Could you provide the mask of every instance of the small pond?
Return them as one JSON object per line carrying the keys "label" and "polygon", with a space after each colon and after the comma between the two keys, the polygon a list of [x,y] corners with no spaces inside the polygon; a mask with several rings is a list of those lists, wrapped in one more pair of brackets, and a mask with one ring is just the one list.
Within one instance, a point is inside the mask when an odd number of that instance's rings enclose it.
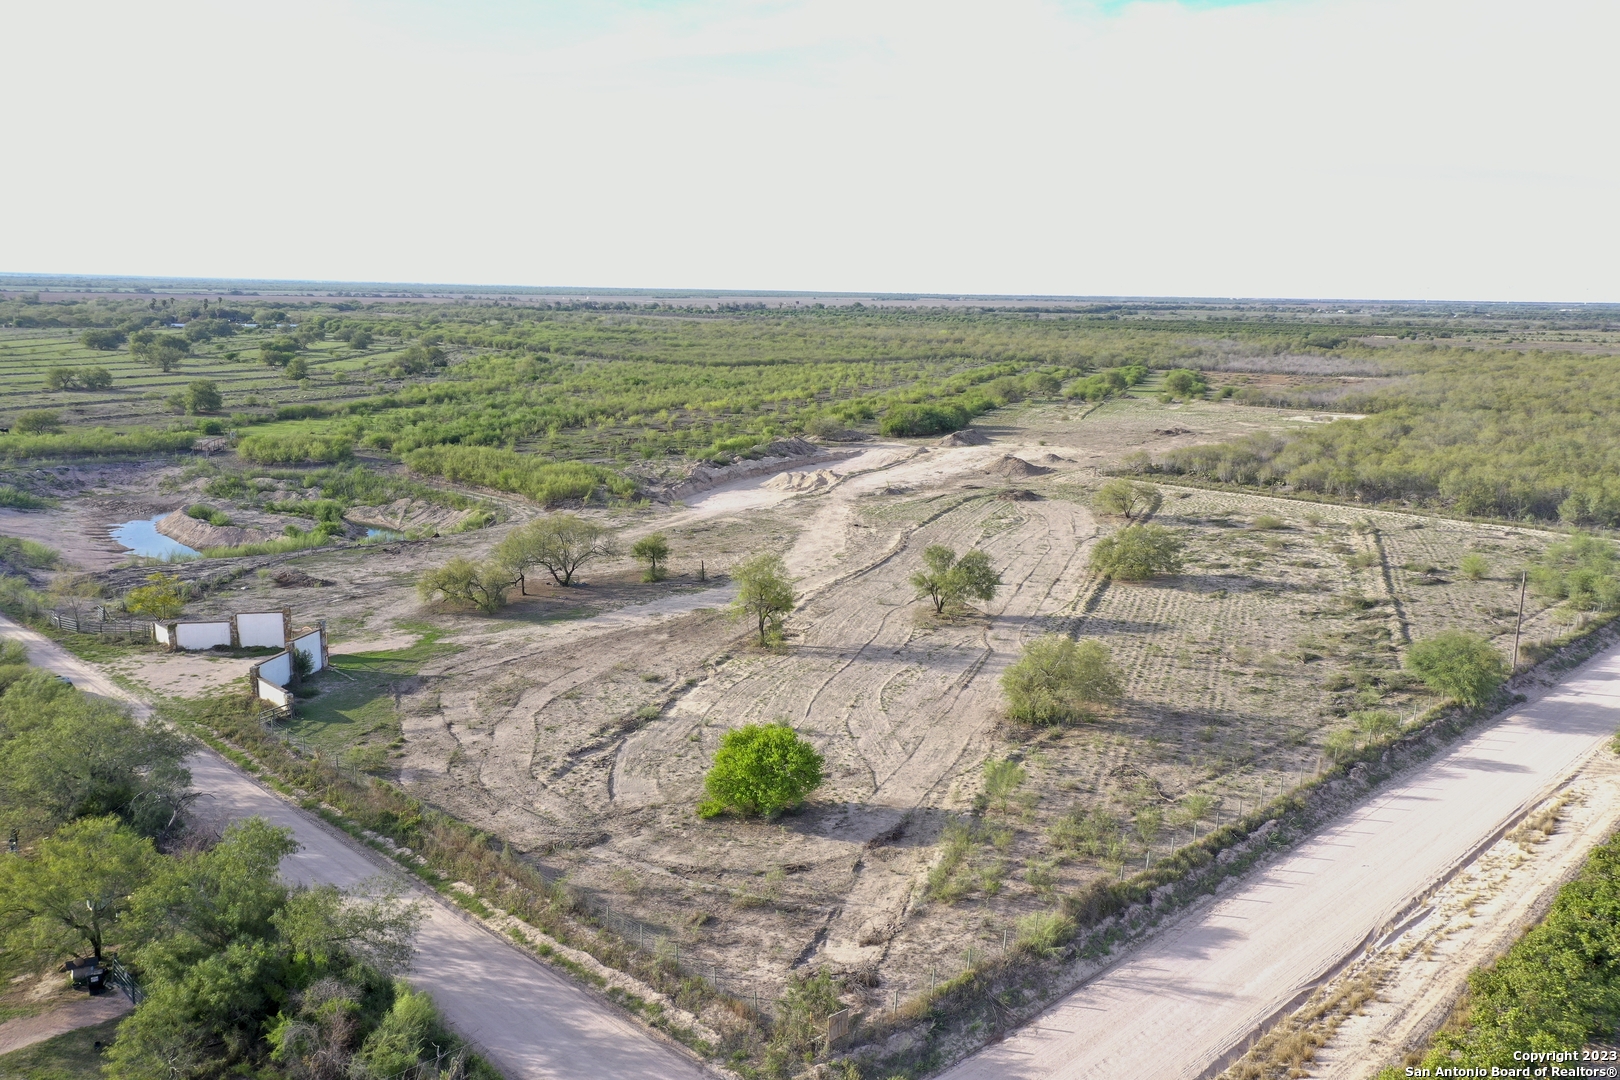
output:
{"label": "small pond", "polygon": [[160,514],[148,519],[138,519],[113,526],[110,531],[111,538],[135,555],[168,560],[174,560],[198,557],[199,552],[158,532],[155,525],[166,515]]}
{"label": "small pond", "polygon": [[377,539],[385,541],[390,541],[399,540],[404,538],[404,534],[393,530],[367,527],[366,532],[366,539]]}

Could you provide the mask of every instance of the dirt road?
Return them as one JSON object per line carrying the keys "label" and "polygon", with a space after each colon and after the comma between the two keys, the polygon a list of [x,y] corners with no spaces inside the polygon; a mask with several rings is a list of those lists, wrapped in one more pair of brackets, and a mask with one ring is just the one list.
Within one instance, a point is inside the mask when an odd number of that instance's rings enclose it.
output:
{"label": "dirt road", "polygon": [[1597,657],[1553,690],[1387,788],[1342,820],[1255,875],[1233,894],[1201,907],[1071,995],[1017,1034],[959,1064],[944,1075],[952,1080],[1057,1080],[1198,1077],[1387,924],[1395,914],[1462,863],[1484,841],[1570,775],[1620,726],[1620,648]]}
{"label": "dirt road", "polygon": [[[468,1038],[509,1078],[644,1078],[648,1080],[699,1079],[709,1074],[683,1053],[648,1034],[616,1010],[467,919],[423,890],[417,890],[427,909],[411,974],[412,983],[430,992],[453,1027]],[[271,793],[211,751],[204,750],[186,760],[196,789],[207,794],[204,812],[232,819],[256,815],[291,829],[301,848],[282,865],[285,876],[300,883],[327,883],[345,887],[394,872],[384,859]],[[149,707],[43,636],[0,617],[0,636],[24,642],[32,664],[72,680],[79,689],[130,704],[140,716],[150,713]]]}

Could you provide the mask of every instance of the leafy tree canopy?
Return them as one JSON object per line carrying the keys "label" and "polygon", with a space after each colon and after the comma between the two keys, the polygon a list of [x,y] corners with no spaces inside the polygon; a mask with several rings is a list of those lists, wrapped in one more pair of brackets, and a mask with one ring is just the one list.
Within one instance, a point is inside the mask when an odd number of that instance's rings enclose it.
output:
{"label": "leafy tree canopy", "polygon": [[1433,691],[1442,694],[1470,707],[1478,707],[1488,701],[1509,675],[1508,663],[1488,641],[1476,634],[1458,630],[1447,630],[1415,642],[1406,653],[1405,665]]}
{"label": "leafy tree canopy", "polygon": [[1123,694],[1123,675],[1113,663],[1108,647],[1097,640],[1076,641],[1065,635],[1049,634],[1028,643],[1021,658],[1003,673],[1001,682],[1010,716],[1034,724],[1053,724],[1088,718],[1096,706],[1118,700]]}
{"label": "leafy tree canopy", "polygon": [[799,736],[786,723],[748,724],[725,735],[704,783],[707,797],[698,808],[699,816],[713,817],[729,809],[747,815],[771,815],[798,805],[822,783],[824,759],[811,743]]}
{"label": "leafy tree canopy", "polygon": [[1089,563],[1094,571],[1113,580],[1128,581],[1144,581],[1157,575],[1178,573],[1182,567],[1183,543],[1172,530],[1153,524],[1128,526],[1097,542]]}

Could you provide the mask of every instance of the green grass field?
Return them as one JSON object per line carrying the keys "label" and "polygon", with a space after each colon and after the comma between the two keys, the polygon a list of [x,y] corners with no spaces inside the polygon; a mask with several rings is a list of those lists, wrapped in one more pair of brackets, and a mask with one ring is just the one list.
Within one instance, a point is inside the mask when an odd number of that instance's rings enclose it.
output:
{"label": "green grass field", "polygon": [[[353,400],[387,389],[389,382],[366,374],[366,367],[384,364],[404,347],[397,342],[356,350],[339,341],[315,341],[302,355],[311,372],[308,380],[294,381],[258,360],[258,346],[271,335],[251,332],[198,345],[176,370],[166,373],[132,356],[127,347],[105,352],[80,345],[78,330],[0,328],[0,416],[12,416],[25,409],[61,410],[65,424],[74,427],[110,426],[122,431],[134,427],[167,425],[181,414],[165,400],[198,378],[216,381],[223,396],[223,412],[301,404],[333,404]],[[45,384],[48,371],[63,367],[102,367],[114,377],[109,390],[49,390]],[[240,354],[235,361],[224,358],[229,351]]]}

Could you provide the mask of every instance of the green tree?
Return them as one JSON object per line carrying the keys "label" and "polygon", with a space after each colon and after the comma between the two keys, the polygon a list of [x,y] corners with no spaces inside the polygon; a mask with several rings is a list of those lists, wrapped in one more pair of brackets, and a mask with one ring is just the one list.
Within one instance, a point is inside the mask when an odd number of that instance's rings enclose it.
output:
{"label": "green tree", "polygon": [[756,623],[761,647],[769,644],[772,639],[780,639],[783,622],[795,603],[795,595],[782,558],[775,553],[762,553],[736,567],[731,574],[738,585],[738,594],[732,605],[733,614]]}
{"label": "green tree", "polygon": [[131,590],[125,597],[125,607],[130,613],[160,621],[176,618],[183,610],[187,593],[186,585],[175,575],[152,573],[146,579],[148,584]]}
{"label": "green tree", "polygon": [[1491,644],[1480,635],[1458,630],[1447,630],[1415,642],[1408,651],[1405,660],[1406,668],[1420,678],[1428,688],[1470,707],[1482,706],[1498,690],[1509,674],[1508,664]]}
{"label": "green tree", "polygon": [[937,544],[926,547],[923,556],[926,569],[912,575],[910,581],[920,598],[926,597],[933,602],[937,614],[942,614],[947,607],[959,604],[970,597],[984,601],[992,600],[1001,583],[999,575],[991,568],[987,554],[973,549],[958,559],[954,550],[946,546]]}
{"label": "green tree", "polygon": [[124,827],[114,816],[73,821],[39,843],[37,852],[29,858],[0,858],[0,937],[11,955],[45,960],[74,955],[85,945],[99,961],[105,946],[121,940],[121,921],[133,894],[149,876],[157,856],[151,842]]}
{"label": "green tree", "polygon": [[188,967],[238,941],[273,936],[275,919],[292,893],[277,871],[282,860],[299,849],[289,830],[256,817],[229,824],[219,843],[209,850],[188,852],[160,862],[148,882],[131,897],[128,925],[132,939],[140,944],[143,967],[165,980],[179,978]]}
{"label": "green tree", "polygon": [[[131,929],[138,932],[133,957],[149,996],[120,1027],[104,1071],[111,1080],[259,1075],[268,1055],[292,1077],[368,1076],[349,1066],[359,1038],[390,1007],[395,976],[407,964],[420,910],[388,896],[374,900],[346,894],[330,886],[289,890],[278,878],[277,863],[292,846],[287,831],[247,821],[229,831],[221,844],[206,853],[181,856],[132,898]],[[305,1038],[311,1028],[319,1029],[319,1038]]]}
{"label": "green tree", "polygon": [[222,405],[222,398],[217,385],[212,379],[197,379],[189,383],[185,392],[184,404],[186,412],[193,415],[218,412]]}
{"label": "green tree", "polygon": [[294,356],[289,361],[284,370],[285,376],[293,381],[301,380],[309,377],[309,367],[307,362],[302,356]]}
{"label": "green tree", "polygon": [[1564,602],[1575,611],[1605,611],[1620,605],[1620,553],[1613,542],[1579,531],[1566,540],[1549,545],[1535,566],[1529,569],[1530,582],[1540,594]]}
{"label": "green tree", "polygon": [[1165,391],[1177,397],[1184,398],[1203,397],[1207,390],[1207,384],[1202,374],[1191,369],[1174,369],[1167,373],[1164,384]]}
{"label": "green tree", "polygon": [[169,372],[178,367],[183,359],[190,355],[190,344],[180,335],[158,334],[150,330],[141,330],[130,336],[130,351],[132,356],[165,372]]}
{"label": "green tree", "polygon": [[655,533],[639,539],[632,545],[631,556],[648,564],[643,577],[643,581],[652,582],[660,580],[665,576],[665,564],[670,556],[670,547],[666,536],[662,533]]}
{"label": "green tree", "polygon": [[141,834],[158,837],[171,830],[188,801],[189,773],[180,763],[190,750],[190,742],[159,719],[141,725],[106,700],[85,694],[36,669],[23,667],[11,673],[0,696],[0,826],[46,833],[77,818],[116,815]]}
{"label": "green tree", "polygon": [[1116,533],[1099,541],[1093,551],[1090,562],[1092,570],[1112,580],[1143,581],[1157,575],[1178,573],[1182,567],[1183,543],[1172,530],[1160,526],[1148,524],[1127,526]]}
{"label": "green tree", "polygon": [[1162,505],[1162,494],[1156,486],[1127,480],[1122,478],[1113,478],[1103,484],[1094,498],[1094,505],[1103,513],[1124,518],[1129,522],[1154,512]]}
{"label": "green tree", "polygon": [[18,414],[12,426],[20,434],[58,434],[62,429],[60,411],[43,409],[23,411]]}
{"label": "green tree", "polygon": [[80,341],[85,347],[101,351],[114,351],[124,342],[126,335],[122,330],[104,328],[85,330],[80,336]]}
{"label": "green tree", "polygon": [[46,373],[44,385],[47,390],[54,392],[78,389],[80,385],[79,369],[66,367],[51,367]]}
{"label": "green tree", "polygon": [[1469,552],[1462,557],[1459,563],[1459,570],[1464,577],[1472,581],[1479,581],[1489,576],[1490,570],[1490,564],[1484,556],[1477,552]]}
{"label": "green tree", "polygon": [[1123,695],[1123,676],[1113,663],[1107,646],[1096,640],[1076,641],[1064,635],[1049,634],[1030,642],[1019,660],[1007,668],[1001,679],[1009,714],[1016,719],[1038,724],[1054,724],[1088,717],[1095,706],[1118,700]]}
{"label": "green tree", "polygon": [[508,567],[497,562],[480,564],[463,557],[455,557],[439,568],[424,570],[418,581],[418,592],[423,600],[431,602],[438,599],[453,603],[472,605],[486,614],[492,614],[507,604],[506,593],[513,583]]}
{"label": "green tree", "polygon": [[706,798],[698,807],[699,816],[710,818],[730,809],[745,815],[772,815],[798,805],[822,783],[824,760],[811,743],[797,735],[786,723],[748,724],[725,734],[705,781]]}
{"label": "green tree", "polygon": [[537,565],[546,569],[558,585],[570,586],[577,571],[587,562],[617,553],[611,529],[573,514],[561,513],[539,518],[511,532],[496,549],[496,561],[513,570],[526,590],[525,571]]}

